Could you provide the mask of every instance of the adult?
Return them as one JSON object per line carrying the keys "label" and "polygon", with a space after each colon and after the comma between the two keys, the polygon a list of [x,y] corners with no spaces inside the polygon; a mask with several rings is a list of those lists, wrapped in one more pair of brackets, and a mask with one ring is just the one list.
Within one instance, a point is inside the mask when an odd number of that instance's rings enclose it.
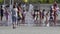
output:
{"label": "adult", "polygon": [[55,1],[52,7],[52,9],[54,17],[54,25],[56,25],[57,17],[58,13],[57,15],[57,10],[58,12],[59,8],[56,1]]}

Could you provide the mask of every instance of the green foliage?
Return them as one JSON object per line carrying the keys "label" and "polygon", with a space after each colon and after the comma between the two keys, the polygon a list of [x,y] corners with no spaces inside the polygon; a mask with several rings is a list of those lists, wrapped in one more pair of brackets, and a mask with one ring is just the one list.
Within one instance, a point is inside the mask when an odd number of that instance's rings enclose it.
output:
{"label": "green foliage", "polygon": [[4,2],[2,1],[4,0],[0,0],[0,3]]}
{"label": "green foliage", "polygon": [[30,1],[33,3],[36,2],[34,3],[39,3],[46,4],[44,3],[50,4],[55,2],[53,1],[58,1],[56,2],[60,3],[60,0],[31,0],[33,1],[29,0]]}
{"label": "green foliage", "polygon": [[58,3],[60,3],[60,0],[57,0]]}
{"label": "green foliage", "polygon": [[0,0],[0,4],[4,3],[3,2],[3,0]]}
{"label": "green foliage", "polygon": [[53,3],[55,1],[53,0],[49,0],[49,3]]}
{"label": "green foliage", "polygon": [[55,1],[53,0],[28,0],[27,4],[28,3],[41,3],[43,4],[48,3],[53,3]]}
{"label": "green foliage", "polygon": [[[56,2],[60,3],[60,0],[27,0],[26,4],[27,3],[36,3],[47,4],[45,3],[50,4],[54,2],[54,1],[58,1]],[[22,3],[26,1],[24,0],[18,0],[20,1],[16,0],[14,1],[20,3],[21,2]],[[3,4],[3,1],[5,0],[0,0],[0,4]],[[7,0],[6,2],[8,3]]]}

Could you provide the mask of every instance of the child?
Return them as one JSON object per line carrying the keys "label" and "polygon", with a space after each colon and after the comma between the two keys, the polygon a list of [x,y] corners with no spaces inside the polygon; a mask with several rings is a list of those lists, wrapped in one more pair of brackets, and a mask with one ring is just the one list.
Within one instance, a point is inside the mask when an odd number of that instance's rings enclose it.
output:
{"label": "child", "polygon": [[6,21],[8,21],[8,11],[7,7],[5,7],[5,11]]}
{"label": "child", "polygon": [[13,24],[12,22],[13,26],[13,29],[15,29],[17,24],[17,12],[18,10],[14,4],[12,12],[12,20]]}
{"label": "child", "polygon": [[49,12],[47,12],[46,15],[46,26],[49,27]]}
{"label": "child", "polygon": [[3,14],[3,10],[1,5],[1,20],[2,22]]}
{"label": "child", "polygon": [[45,15],[45,9],[43,9],[41,17],[42,17],[41,20],[42,18],[42,23],[45,27],[45,20],[46,22]]}

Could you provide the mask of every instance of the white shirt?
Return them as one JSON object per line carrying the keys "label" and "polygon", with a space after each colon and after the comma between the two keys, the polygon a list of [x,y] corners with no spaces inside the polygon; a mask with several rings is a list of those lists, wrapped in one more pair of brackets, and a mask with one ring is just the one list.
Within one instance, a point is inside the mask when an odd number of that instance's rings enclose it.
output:
{"label": "white shirt", "polygon": [[[58,5],[56,8],[57,12],[59,9]],[[54,10],[54,7],[52,5],[52,10]]]}
{"label": "white shirt", "polygon": [[16,16],[17,18],[17,13],[18,9],[16,8],[14,8],[14,9],[16,13],[15,17]]}

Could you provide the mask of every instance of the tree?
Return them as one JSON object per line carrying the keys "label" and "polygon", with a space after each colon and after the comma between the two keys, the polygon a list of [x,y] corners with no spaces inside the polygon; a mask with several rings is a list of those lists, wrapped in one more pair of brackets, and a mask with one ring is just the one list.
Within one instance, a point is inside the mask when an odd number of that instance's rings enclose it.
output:
{"label": "tree", "polygon": [[2,1],[4,0],[0,0],[0,3],[4,2]]}

